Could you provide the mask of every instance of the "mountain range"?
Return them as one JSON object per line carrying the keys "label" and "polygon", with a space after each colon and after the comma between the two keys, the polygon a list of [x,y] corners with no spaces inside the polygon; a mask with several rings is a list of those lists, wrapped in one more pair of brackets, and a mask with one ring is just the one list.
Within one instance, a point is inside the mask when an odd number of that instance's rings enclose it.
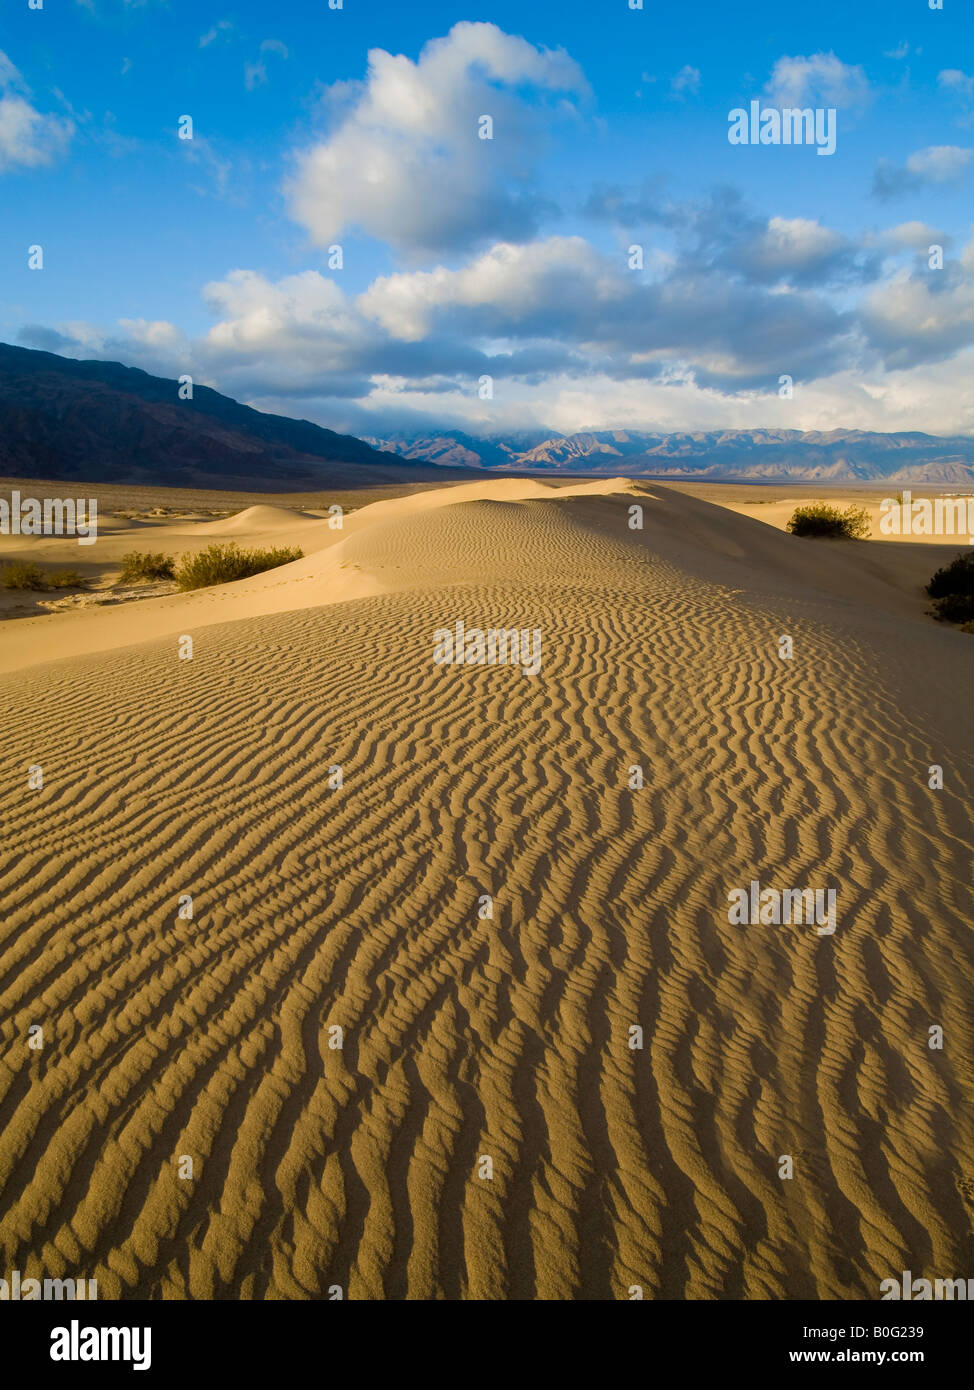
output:
{"label": "mountain range", "polygon": [[203,385],[193,384],[191,399],[180,399],[180,383],[113,362],[74,360],[46,352],[0,344],[0,474],[11,477],[196,487],[242,487],[250,490],[309,489],[443,479],[443,471],[389,456],[354,437],[325,429],[308,421],[257,411]]}
{"label": "mountain range", "polygon": [[852,483],[871,480],[933,484],[974,484],[974,437],[938,437],[920,432],[881,433],[855,430],[807,431],[767,429],[667,432],[594,430],[565,435],[542,429],[478,436],[459,431],[400,433],[358,439],[303,420],[260,411],[197,383],[190,399],[181,399],[179,382],[114,362],[77,360],[0,343],[0,476],[194,487],[229,486],[258,491],[295,490],[470,478],[470,470],[571,475],[612,474],[679,479]]}
{"label": "mountain range", "polygon": [[773,429],[729,430],[695,432],[593,431],[536,438],[520,435],[495,435],[481,440],[463,432],[400,434],[369,438],[368,443],[408,460],[423,458],[454,466],[536,472],[618,474],[706,480],[803,480],[841,483],[874,480],[908,483],[969,483],[974,481],[974,437],[940,437],[918,432],[887,433],[837,429],[828,432]]}

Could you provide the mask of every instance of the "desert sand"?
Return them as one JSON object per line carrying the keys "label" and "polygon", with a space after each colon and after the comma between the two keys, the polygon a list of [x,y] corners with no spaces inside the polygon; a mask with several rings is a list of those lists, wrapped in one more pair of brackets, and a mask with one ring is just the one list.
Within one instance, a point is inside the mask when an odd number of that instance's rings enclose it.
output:
{"label": "desert sand", "polygon": [[[324,518],[271,507],[197,528],[303,548],[298,563],[221,589],[3,623],[0,687],[0,1260],[9,1271],[97,1277],[101,1297],[234,1298],[480,1299],[776,1298],[875,1298],[888,1276],[969,1274],[974,1222],[974,963],[971,802],[974,785],[974,637],[932,622],[910,562],[932,570],[920,545],[808,542],[675,488],[608,479],[559,491],[531,481],[494,480],[365,505],[334,532]],[[729,923],[728,892],[749,883],[837,888],[837,929]],[[542,669],[434,664],[434,631],[457,623],[540,630]],[[644,507],[643,530],[628,527],[632,504]],[[193,660],[177,657],[184,634],[194,636]]]}
{"label": "desert sand", "polygon": [[[881,523],[883,519],[882,498],[875,492],[854,501],[847,495],[829,495],[803,496],[799,494],[755,502],[727,501],[726,505],[733,510],[784,530],[797,507],[813,504],[825,504],[843,511],[852,504],[866,511],[870,526],[870,538],[922,545],[937,544],[962,548],[969,544],[969,532],[925,535],[911,530],[894,536],[883,531]],[[889,489],[883,494],[896,498],[897,489]],[[966,500],[968,493],[957,493]],[[918,498],[927,496],[921,493]]]}

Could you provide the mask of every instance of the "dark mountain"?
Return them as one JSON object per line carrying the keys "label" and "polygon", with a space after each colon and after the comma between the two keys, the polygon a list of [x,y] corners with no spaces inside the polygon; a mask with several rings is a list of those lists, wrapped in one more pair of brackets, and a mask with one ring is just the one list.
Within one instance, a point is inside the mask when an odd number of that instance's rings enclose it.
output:
{"label": "dark mountain", "polygon": [[627,430],[584,432],[525,444],[515,436],[495,436],[479,440],[465,434],[397,436],[371,441],[406,458],[431,455],[488,468],[535,472],[625,474],[689,479],[796,480],[848,483],[874,479],[907,482],[970,484],[974,479],[974,439],[966,437],[939,437],[917,432],[886,433],[848,430],[822,432],[767,429],[664,433]]}
{"label": "dark mountain", "polygon": [[257,411],[197,383],[192,400],[179,400],[177,382],[112,362],[73,360],[50,353],[0,344],[0,475],[15,477],[275,491],[469,478],[468,469],[564,474],[618,474],[679,479],[799,480],[842,483],[872,480],[911,483],[970,485],[974,480],[974,439],[902,432],[758,430],[721,430],[701,432],[589,431],[562,437],[541,429],[480,438],[463,432],[396,434],[366,442],[301,420]]}
{"label": "dark mountain", "polygon": [[177,382],[112,362],[72,360],[49,353],[0,344],[0,476],[151,484],[162,486],[242,486],[255,490],[364,485],[443,478],[445,471],[393,459],[352,436],[342,435],[308,422],[257,411],[196,383],[192,400],[179,400]]}

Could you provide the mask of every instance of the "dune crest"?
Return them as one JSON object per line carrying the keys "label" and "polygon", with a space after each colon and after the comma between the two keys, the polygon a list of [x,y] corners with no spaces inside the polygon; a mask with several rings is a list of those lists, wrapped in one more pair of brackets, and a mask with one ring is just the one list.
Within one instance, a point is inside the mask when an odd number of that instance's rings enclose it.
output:
{"label": "dune crest", "polygon": [[[229,518],[193,525],[192,536],[204,533],[218,543],[225,537],[240,544],[297,545],[306,552],[302,560],[236,583],[114,607],[109,606],[23,619],[5,626],[0,647],[0,672],[9,672],[51,660],[116,649],[218,623],[364,597],[422,582],[426,558],[420,555],[415,576],[404,566],[382,566],[383,575],[369,573],[368,547],[355,546],[353,560],[346,559],[343,547],[363,533],[389,534],[389,529],[412,519],[415,527],[439,509],[490,500],[511,503],[529,499],[597,496],[638,489],[628,479],[606,479],[561,489],[527,479],[493,479],[373,503],[344,518],[340,529],[327,518],[313,518],[278,507],[251,506]],[[147,544],[160,549],[171,536],[191,534],[177,524],[156,530]]]}

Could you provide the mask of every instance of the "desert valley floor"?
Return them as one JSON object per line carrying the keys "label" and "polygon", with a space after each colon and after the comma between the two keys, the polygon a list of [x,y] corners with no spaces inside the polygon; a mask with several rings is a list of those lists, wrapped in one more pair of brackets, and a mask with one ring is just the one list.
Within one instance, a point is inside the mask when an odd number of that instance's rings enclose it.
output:
{"label": "desert valley floor", "polygon": [[[336,1285],[348,1299],[627,1299],[636,1285],[647,1298],[875,1298],[890,1275],[974,1275],[974,835],[974,638],[931,621],[901,558],[929,576],[928,547],[804,541],[686,491],[613,479],[562,490],[504,479],[376,503],[354,513],[343,530],[269,506],[211,526],[214,535],[273,536],[306,552],[296,564],[221,589],[5,622],[0,632],[0,1260],[7,1269],[98,1278],[100,1297],[325,1299]],[[729,924],[728,893],[755,880],[782,888],[837,887],[837,928]],[[456,623],[541,630],[542,669],[434,664],[433,632]],[[43,789],[28,789],[30,766],[43,766]]]}

